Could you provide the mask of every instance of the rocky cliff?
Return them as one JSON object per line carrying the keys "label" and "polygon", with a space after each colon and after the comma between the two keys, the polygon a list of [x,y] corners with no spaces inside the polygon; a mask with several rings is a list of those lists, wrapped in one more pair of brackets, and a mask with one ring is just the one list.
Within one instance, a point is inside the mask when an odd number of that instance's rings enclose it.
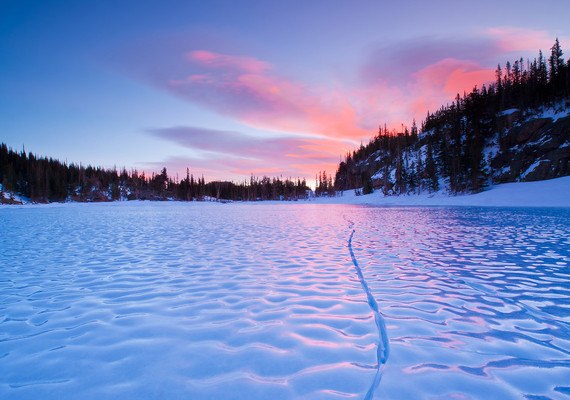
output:
{"label": "rocky cliff", "polygon": [[498,116],[498,125],[499,151],[488,161],[492,175],[492,181],[498,183],[520,181],[532,181],[548,179],[570,175],[570,117],[567,109],[557,110],[550,110],[529,112],[525,115],[518,110],[514,110],[508,115]]}

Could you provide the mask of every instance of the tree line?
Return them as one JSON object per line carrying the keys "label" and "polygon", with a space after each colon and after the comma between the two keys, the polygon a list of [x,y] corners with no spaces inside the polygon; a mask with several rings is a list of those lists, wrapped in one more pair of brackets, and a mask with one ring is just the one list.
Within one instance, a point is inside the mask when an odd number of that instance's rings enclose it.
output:
{"label": "tree line", "polygon": [[[557,38],[547,60],[541,52],[531,61],[521,59],[506,63],[504,67],[499,64],[495,72],[495,82],[456,96],[454,101],[427,115],[419,133],[414,120],[411,129],[404,126],[398,131],[380,127],[378,133],[370,142],[347,154],[338,167],[335,177],[335,189],[340,190],[362,188],[364,193],[371,192],[374,186],[389,194],[418,193],[424,191],[433,192],[439,190],[444,183],[451,193],[480,192],[487,183],[491,171],[483,153],[486,143],[504,130],[500,122],[503,110],[514,109],[523,110],[555,105],[566,102],[570,97],[570,59],[565,62],[560,44]],[[505,150],[506,143],[500,143],[501,150]]]}
{"label": "tree line", "polygon": [[134,170],[128,171],[124,168],[119,171],[115,168],[109,169],[65,163],[52,158],[38,156],[25,150],[15,151],[2,142],[0,148],[0,183],[4,191],[21,195],[41,203],[69,201],[88,202],[126,200],[162,200],[199,201],[208,199],[231,200],[294,200],[306,198],[310,192],[305,179],[259,178],[253,176],[243,182],[215,181],[206,182],[204,177],[195,178],[187,168],[186,178],[179,180],[169,176],[165,167],[158,174],[141,172]]}

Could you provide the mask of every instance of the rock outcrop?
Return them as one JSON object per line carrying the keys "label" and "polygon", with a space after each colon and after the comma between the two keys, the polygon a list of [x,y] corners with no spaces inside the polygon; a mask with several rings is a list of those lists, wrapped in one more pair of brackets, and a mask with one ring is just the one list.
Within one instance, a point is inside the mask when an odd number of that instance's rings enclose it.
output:
{"label": "rock outcrop", "polygon": [[520,181],[532,181],[556,178],[570,174],[570,116],[558,119],[537,117],[519,121],[510,128],[500,132],[500,151],[490,162],[493,180],[498,183]]}

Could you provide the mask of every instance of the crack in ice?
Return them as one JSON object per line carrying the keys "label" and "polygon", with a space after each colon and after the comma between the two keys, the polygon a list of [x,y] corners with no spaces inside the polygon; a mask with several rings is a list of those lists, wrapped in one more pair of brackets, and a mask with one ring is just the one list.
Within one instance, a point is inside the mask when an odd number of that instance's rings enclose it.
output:
{"label": "crack in ice", "polygon": [[373,395],[381,380],[384,367],[387,361],[389,354],[389,342],[385,322],[379,311],[378,305],[373,295],[370,290],[354,253],[352,245],[352,240],[355,232],[354,228],[354,223],[348,219],[349,227],[352,231],[348,240],[348,247],[352,261],[360,281],[362,287],[367,297],[368,303],[374,315],[376,325],[378,332],[377,360],[376,373],[374,379],[369,389],[364,398],[366,400],[372,399]]}

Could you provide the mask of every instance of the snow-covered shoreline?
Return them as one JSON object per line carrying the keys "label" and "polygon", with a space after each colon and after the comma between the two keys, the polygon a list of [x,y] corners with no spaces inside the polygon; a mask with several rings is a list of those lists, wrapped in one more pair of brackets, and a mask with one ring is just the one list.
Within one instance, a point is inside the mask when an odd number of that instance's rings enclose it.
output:
{"label": "snow-covered shoreline", "polygon": [[[450,195],[444,192],[415,194],[395,196],[385,196],[379,191],[366,195],[356,196],[353,190],[345,191],[341,196],[312,198],[308,200],[292,201],[224,202],[225,205],[233,203],[258,205],[263,204],[340,204],[378,206],[423,206],[427,207],[450,206],[495,207],[557,207],[570,208],[570,176],[555,179],[530,182],[507,183],[493,186],[480,193],[461,195]],[[61,203],[39,204],[25,203],[21,205],[4,205],[0,204],[0,208],[4,207],[33,206],[42,207],[75,205],[88,203]],[[194,202],[182,204],[194,204],[198,205],[213,204],[223,204],[214,202]],[[134,200],[127,203],[151,203],[151,201]],[[111,202],[102,204],[115,205],[123,204],[126,202]],[[165,204],[182,203],[170,201],[166,201]]]}
{"label": "snow-covered shoreline", "polygon": [[466,206],[489,207],[566,207],[570,208],[570,176],[556,179],[530,182],[508,183],[494,186],[480,193],[465,195],[451,195],[441,192],[429,194],[394,196],[385,196],[379,191],[368,195],[356,196],[353,191],[345,191],[341,197],[327,198],[318,198],[311,201],[315,203],[324,204],[355,204],[385,206]]}

